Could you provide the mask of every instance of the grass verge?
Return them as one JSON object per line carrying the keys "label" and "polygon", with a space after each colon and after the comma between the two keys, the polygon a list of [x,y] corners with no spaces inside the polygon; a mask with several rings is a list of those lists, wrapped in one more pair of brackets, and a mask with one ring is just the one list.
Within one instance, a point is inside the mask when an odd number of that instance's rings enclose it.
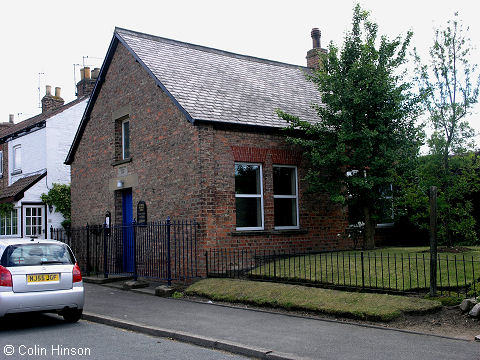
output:
{"label": "grass verge", "polygon": [[404,313],[424,313],[439,310],[442,306],[440,302],[419,298],[380,294],[348,292],[285,284],[227,279],[205,279],[197,282],[187,288],[185,294],[206,297],[212,300],[250,304],[260,306],[267,306],[295,310],[303,310],[365,320],[390,321]]}

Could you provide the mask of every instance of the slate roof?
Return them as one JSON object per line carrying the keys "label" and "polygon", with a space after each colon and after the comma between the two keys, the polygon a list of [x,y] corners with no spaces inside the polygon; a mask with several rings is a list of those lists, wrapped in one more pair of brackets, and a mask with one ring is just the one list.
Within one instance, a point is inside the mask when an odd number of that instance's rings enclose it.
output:
{"label": "slate roof", "polygon": [[16,201],[20,200],[24,196],[24,192],[26,191],[35,184],[46,175],[46,170],[42,173],[33,175],[22,178],[18,180],[14,183],[0,191],[0,203]]}
{"label": "slate roof", "polygon": [[246,56],[135,32],[117,27],[115,33],[123,44],[139,58],[152,74],[166,89],[194,121],[199,120],[262,126],[280,128],[286,126],[286,122],[279,118],[275,111],[279,109],[298,116],[305,120],[313,122],[319,120],[311,105],[320,103],[319,93],[314,84],[304,78],[309,68]]}
{"label": "slate roof", "polygon": [[173,101],[192,123],[203,121],[275,128],[283,128],[288,124],[277,116],[276,110],[279,109],[309,122],[318,122],[318,117],[312,105],[321,103],[320,95],[314,84],[306,79],[306,75],[310,70],[305,67],[247,56],[118,28],[116,28],[97,81],[64,164],[69,165],[73,162],[76,150],[82,137],[116,49],[119,43],[123,44],[134,57],[154,79],[156,83]]}

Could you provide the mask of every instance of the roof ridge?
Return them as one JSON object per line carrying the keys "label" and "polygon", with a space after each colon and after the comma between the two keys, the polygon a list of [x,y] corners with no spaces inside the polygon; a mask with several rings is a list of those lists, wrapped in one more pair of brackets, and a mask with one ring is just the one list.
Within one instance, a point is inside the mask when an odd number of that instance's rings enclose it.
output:
{"label": "roof ridge", "polygon": [[125,32],[146,39],[168,43],[172,45],[181,46],[207,52],[214,53],[220,55],[228,56],[239,59],[243,59],[272,65],[288,67],[309,70],[309,68],[305,66],[292,64],[248,55],[241,54],[219,49],[201,45],[189,43],[181,41],[163,37],[140,32],[119,27],[115,27],[115,32],[121,36],[121,32]]}

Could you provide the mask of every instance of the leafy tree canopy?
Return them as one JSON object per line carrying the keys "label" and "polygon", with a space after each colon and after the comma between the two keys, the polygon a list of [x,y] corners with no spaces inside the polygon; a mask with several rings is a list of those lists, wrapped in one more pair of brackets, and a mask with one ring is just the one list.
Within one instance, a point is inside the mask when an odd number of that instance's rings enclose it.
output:
{"label": "leafy tree canopy", "polygon": [[360,208],[365,226],[365,241],[369,247],[373,246],[374,227],[379,214],[381,198],[389,194],[390,185],[395,183],[399,174],[411,167],[411,160],[416,158],[419,147],[419,130],[414,124],[419,112],[418,99],[411,91],[411,84],[404,80],[403,66],[406,61],[406,52],[412,36],[410,32],[404,37],[391,40],[384,36],[377,38],[378,26],[369,20],[369,14],[358,5],[354,9],[352,26],[341,49],[331,43],[327,54],[320,54],[320,67],[308,77],[319,89],[322,103],[315,106],[320,120],[314,125],[292,115],[279,111],[279,116],[289,122],[289,129],[300,130],[300,136],[289,136],[292,142],[303,146],[310,165],[307,177],[312,191],[329,193],[333,201],[345,204],[353,204]]}

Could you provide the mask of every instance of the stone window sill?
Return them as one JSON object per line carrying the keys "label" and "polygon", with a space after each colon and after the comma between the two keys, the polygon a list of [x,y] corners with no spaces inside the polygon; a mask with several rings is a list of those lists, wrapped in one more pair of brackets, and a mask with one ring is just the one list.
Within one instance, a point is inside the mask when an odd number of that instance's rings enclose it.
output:
{"label": "stone window sill", "polygon": [[259,230],[239,231],[235,231],[230,233],[231,236],[255,236],[278,235],[294,235],[307,234],[309,230],[303,229],[280,229],[276,230]]}
{"label": "stone window sill", "polygon": [[110,164],[113,166],[116,166],[124,164],[129,163],[133,160],[132,159],[131,157],[127,159],[125,159],[114,161]]}
{"label": "stone window sill", "polygon": [[11,176],[13,176],[17,175],[22,174],[22,170],[14,170],[11,174]]}

